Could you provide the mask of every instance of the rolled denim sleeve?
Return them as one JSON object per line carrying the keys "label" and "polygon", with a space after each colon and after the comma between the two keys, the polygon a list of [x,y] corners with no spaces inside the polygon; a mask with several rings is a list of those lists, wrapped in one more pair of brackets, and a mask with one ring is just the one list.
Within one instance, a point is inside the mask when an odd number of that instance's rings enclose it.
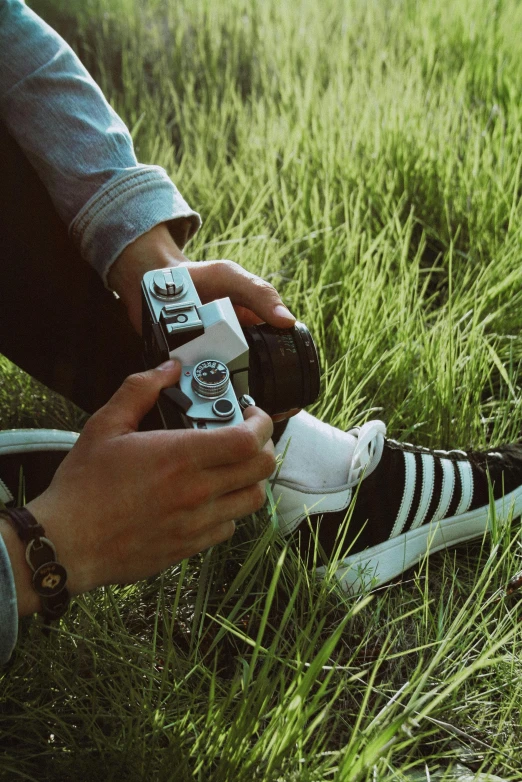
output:
{"label": "rolled denim sleeve", "polygon": [[0,665],[5,664],[9,660],[16,643],[18,631],[18,622],[17,601],[13,574],[9,557],[2,537],[0,534]]}
{"label": "rolled denim sleeve", "polygon": [[105,281],[111,264],[128,244],[159,223],[166,222],[178,244],[182,246],[197,230],[201,222],[198,214],[191,209],[162,167],[137,164],[129,131],[107,102],[101,91],[72,50],[60,36],[20,0],[0,0],[0,117],[23,150],[44,183],[59,214],[66,224],[83,257],[96,269]]}

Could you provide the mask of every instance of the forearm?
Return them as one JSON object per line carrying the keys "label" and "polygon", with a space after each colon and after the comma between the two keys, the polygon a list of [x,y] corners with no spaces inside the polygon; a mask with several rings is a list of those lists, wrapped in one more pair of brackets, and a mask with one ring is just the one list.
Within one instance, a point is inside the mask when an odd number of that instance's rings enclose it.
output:
{"label": "forearm", "polygon": [[58,212],[67,225],[82,254],[99,272],[104,280],[112,263],[127,245],[159,223],[167,223],[180,249],[197,229],[200,220],[183,199],[164,170],[156,166],[144,166],[137,163],[128,129],[106,101],[101,91],[64,40],[19,0],[0,0],[0,116],[35,168],[46,186]]}
{"label": "forearm", "polygon": [[7,522],[0,520],[0,666],[8,661],[16,643],[18,628],[18,617],[17,594],[15,586],[14,569],[12,565],[12,557],[13,547],[16,542],[12,537]]}
{"label": "forearm", "polygon": [[8,556],[14,584],[14,596],[16,603],[16,613],[20,616],[28,615],[37,612],[41,608],[39,598],[31,585],[31,571],[25,557],[25,548],[10,523],[3,518],[0,518],[0,533]]}

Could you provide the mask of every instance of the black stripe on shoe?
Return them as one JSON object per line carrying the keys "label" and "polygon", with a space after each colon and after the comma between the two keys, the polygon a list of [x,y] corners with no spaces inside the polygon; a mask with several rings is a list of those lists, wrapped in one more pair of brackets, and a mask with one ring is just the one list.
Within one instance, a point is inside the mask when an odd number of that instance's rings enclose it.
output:
{"label": "black stripe on shoe", "polygon": [[422,524],[427,524],[431,522],[436,512],[440,502],[441,493],[443,481],[443,471],[440,463],[440,459],[434,457],[430,454],[433,460],[434,475],[433,476],[433,489],[431,494],[431,498],[426,515],[423,520]]}
{"label": "black stripe on shoe", "polygon": [[417,514],[421,498],[424,476],[424,468],[421,454],[417,452],[414,454],[416,465],[416,479],[411,506],[403,531],[405,532],[409,530]]}
{"label": "black stripe on shoe", "polygon": [[449,519],[454,516],[462,500],[462,481],[460,471],[456,463],[452,462],[454,474],[454,486],[453,495],[447,511],[446,515]]}

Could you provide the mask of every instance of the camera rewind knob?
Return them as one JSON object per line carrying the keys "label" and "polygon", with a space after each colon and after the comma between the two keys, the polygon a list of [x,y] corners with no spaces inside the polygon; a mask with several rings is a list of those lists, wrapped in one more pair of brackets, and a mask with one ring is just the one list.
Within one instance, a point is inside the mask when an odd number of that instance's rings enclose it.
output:
{"label": "camera rewind knob", "polygon": [[164,297],[172,297],[180,295],[183,291],[184,287],[183,276],[170,267],[165,269],[159,270],[154,274],[152,287],[154,293]]}

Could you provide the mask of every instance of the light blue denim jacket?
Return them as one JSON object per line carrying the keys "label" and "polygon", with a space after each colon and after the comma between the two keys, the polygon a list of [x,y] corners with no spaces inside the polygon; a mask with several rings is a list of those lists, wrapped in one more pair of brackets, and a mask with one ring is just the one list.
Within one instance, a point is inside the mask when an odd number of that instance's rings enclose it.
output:
{"label": "light blue denim jacket", "polygon": [[[98,271],[105,283],[110,266],[126,246],[155,225],[166,221],[179,244],[192,236],[200,225],[199,215],[190,208],[161,167],[137,164],[129,131],[106,101],[101,91],[64,40],[20,0],[0,0],[0,119],[24,151],[48,190],[57,211],[67,226],[83,257]],[[7,552],[0,536],[0,665],[8,660],[16,641],[17,631],[16,594]]]}

